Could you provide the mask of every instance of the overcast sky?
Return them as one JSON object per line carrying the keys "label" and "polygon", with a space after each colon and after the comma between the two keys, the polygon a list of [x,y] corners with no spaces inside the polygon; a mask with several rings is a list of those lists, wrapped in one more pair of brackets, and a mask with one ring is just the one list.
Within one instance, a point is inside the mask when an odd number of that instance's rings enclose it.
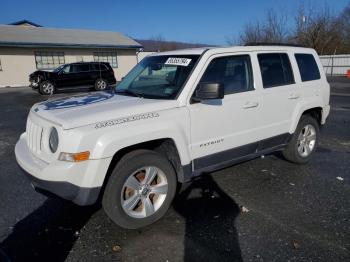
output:
{"label": "overcast sky", "polygon": [[24,19],[28,20],[46,27],[79,28],[121,32],[135,38],[147,39],[153,36],[161,35],[167,40],[184,41],[194,43],[216,44],[221,45],[226,44],[227,38],[237,35],[246,22],[264,17],[267,9],[272,8],[280,12],[285,12],[293,21],[293,16],[300,5],[316,7],[328,4],[332,12],[339,12],[348,4],[350,0],[292,0],[286,1],[260,0],[215,0],[211,1],[179,0],[150,0],[144,1],[140,0],[108,1],[101,0],[97,1],[63,0],[49,1],[1,0],[0,9],[0,23],[5,24]]}

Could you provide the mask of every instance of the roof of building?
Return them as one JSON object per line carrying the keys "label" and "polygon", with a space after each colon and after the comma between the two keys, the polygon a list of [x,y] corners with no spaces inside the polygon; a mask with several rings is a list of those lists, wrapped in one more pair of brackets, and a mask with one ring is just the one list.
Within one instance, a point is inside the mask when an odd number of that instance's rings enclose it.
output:
{"label": "roof of building", "polygon": [[43,27],[40,25],[35,23],[28,20],[19,20],[21,21],[17,21],[9,24],[10,25],[23,25],[28,26],[39,27]]}
{"label": "roof of building", "polygon": [[141,48],[142,45],[130,38],[120,33],[116,32],[97,31],[77,29],[67,29],[49,28],[25,26],[5,25],[0,25],[0,46],[11,46],[34,47],[59,47],[82,48],[121,48],[126,49]]}

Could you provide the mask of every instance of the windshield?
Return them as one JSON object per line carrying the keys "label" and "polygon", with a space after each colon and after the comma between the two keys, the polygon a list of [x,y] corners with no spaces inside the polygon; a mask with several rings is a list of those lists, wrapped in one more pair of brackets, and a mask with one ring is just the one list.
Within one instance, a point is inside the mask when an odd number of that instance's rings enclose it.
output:
{"label": "windshield", "polygon": [[151,56],[145,58],[129,72],[125,78],[117,85],[116,92],[127,95],[132,95],[147,98],[170,99],[174,99],[182,88],[199,57],[199,55],[175,55],[169,56]]}
{"label": "windshield", "polygon": [[65,65],[60,65],[60,66],[53,70],[53,72],[57,72],[56,73],[60,71]]}

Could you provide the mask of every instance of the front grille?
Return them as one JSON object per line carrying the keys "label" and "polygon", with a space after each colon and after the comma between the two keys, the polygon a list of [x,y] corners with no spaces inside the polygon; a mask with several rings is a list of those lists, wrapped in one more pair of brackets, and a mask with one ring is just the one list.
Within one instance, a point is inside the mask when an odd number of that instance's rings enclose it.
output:
{"label": "front grille", "polygon": [[34,154],[38,154],[41,152],[41,148],[42,138],[43,128],[33,122],[32,122],[30,118],[28,118],[27,123],[26,129],[27,139],[27,144],[29,148]]}

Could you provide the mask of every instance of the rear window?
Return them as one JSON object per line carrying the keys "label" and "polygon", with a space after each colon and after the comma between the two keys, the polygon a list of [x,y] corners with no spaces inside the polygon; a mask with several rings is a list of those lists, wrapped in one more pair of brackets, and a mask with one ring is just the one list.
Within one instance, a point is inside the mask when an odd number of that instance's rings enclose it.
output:
{"label": "rear window", "polygon": [[303,82],[308,81],[316,80],[320,79],[320,73],[317,64],[313,55],[311,54],[295,54],[295,56],[298,66],[300,72],[301,78]]}
{"label": "rear window", "polygon": [[265,53],[263,54],[258,54],[258,57],[264,88],[271,88],[271,87],[287,85],[295,83],[293,73],[289,59],[287,53]]}

